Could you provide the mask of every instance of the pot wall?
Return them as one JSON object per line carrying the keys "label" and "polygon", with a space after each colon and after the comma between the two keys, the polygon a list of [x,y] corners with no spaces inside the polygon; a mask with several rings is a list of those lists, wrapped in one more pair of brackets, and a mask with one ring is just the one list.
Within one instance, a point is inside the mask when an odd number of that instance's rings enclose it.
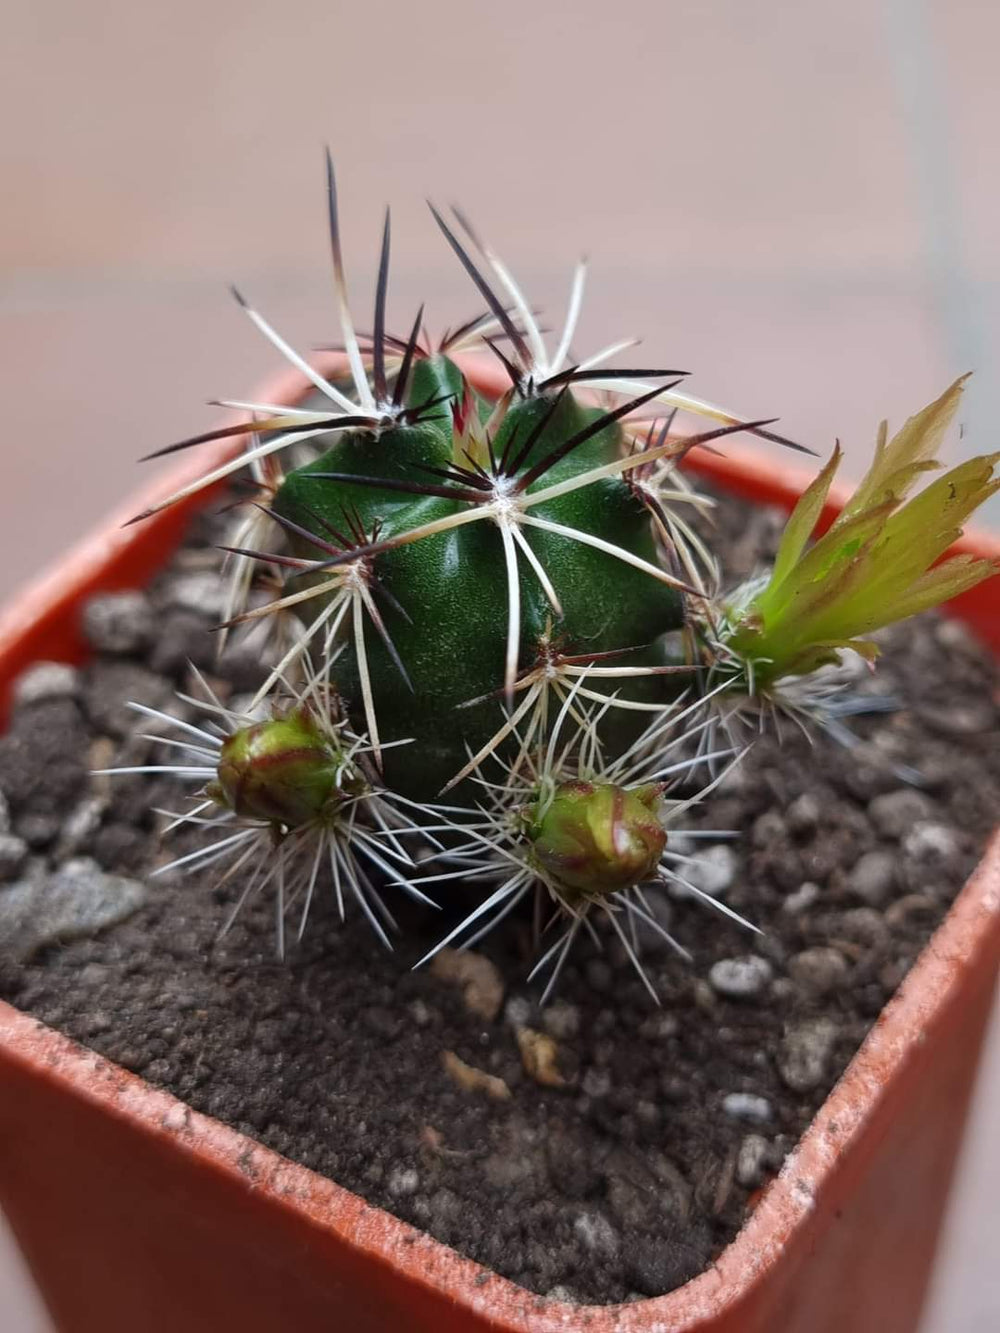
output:
{"label": "pot wall", "polygon": [[[1000,839],[996,839],[954,907],[745,1227],[709,1271],[673,1294],[623,1307],[570,1307],[532,1296],[318,1176],[205,1117],[7,1006],[0,1005],[0,1197],[58,1324],[67,1333],[212,1333],[234,1325],[245,1333],[347,1331],[357,1333],[547,1333],[574,1328],[599,1333],[911,1333],[918,1317],[990,1006],[1000,940]],[[0,687],[6,688],[26,664],[42,656],[80,658],[79,607],[94,590],[140,585],[177,545],[184,515],[174,509],[144,525],[122,530],[120,514],[0,620]],[[696,469],[749,498],[788,505],[803,482],[760,463],[703,456]],[[1000,648],[1000,598],[983,588],[963,599],[959,611],[988,641]],[[132,502],[133,514],[208,466],[208,451]],[[288,377],[266,390],[266,401],[289,401],[302,392],[302,381]],[[965,548],[998,555],[1000,541],[968,539]],[[489,389],[492,372],[476,374]]]}

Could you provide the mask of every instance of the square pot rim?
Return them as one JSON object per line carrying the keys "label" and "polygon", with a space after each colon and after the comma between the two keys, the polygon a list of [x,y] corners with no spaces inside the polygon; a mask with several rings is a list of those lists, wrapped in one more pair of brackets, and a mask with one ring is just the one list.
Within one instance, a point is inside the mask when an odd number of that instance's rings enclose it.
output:
{"label": "square pot rim", "polygon": [[[1000,830],[991,837],[981,861],[774,1179],[764,1189],[740,1231],[706,1271],[668,1294],[623,1305],[576,1305],[540,1297],[367,1202],[351,1191],[192,1108],[10,1005],[0,1002],[0,1063],[19,1067],[198,1161],[201,1167],[268,1196],[277,1208],[292,1213],[336,1244],[397,1272],[404,1283],[423,1288],[499,1333],[554,1333],[584,1321],[589,1333],[664,1333],[697,1328],[739,1309],[793,1246],[807,1244],[818,1215],[830,1210],[873,1149],[891,1088],[952,1007],[961,1003],[966,979],[974,971],[989,975],[1000,947]],[[206,502],[202,493],[134,527],[122,525],[244,448],[245,435],[201,450],[142,489],[29,587],[0,616],[0,700],[24,666],[43,657],[80,661],[85,651],[74,611],[94,592],[142,587],[174,551],[188,516]],[[788,507],[813,477],[806,470],[778,466],[752,453],[729,458],[694,450],[689,469],[748,499]],[[953,611],[970,620],[994,649],[1000,649],[1000,612],[989,600],[966,594]],[[262,401],[294,403],[313,387],[297,370],[277,376],[262,393]],[[493,394],[506,387],[494,365],[469,356],[462,366],[480,389]],[[956,549],[1000,558],[1000,535],[967,532]],[[846,498],[843,488],[832,494],[823,518],[831,522]],[[343,362],[330,356],[317,362],[330,374]]]}

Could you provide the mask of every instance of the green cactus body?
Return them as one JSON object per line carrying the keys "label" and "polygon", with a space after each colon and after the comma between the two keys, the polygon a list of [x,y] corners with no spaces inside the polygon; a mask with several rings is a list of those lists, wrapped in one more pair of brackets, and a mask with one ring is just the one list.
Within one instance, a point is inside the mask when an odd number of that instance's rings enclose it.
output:
{"label": "green cactus body", "polygon": [[[501,535],[494,522],[472,522],[375,555],[371,574],[399,606],[385,610],[385,623],[410,682],[410,689],[386,645],[373,634],[367,652],[382,739],[414,738],[415,744],[386,751],[385,778],[411,797],[440,789],[497,727],[504,663],[509,594]],[[624,653],[621,661],[643,666],[663,660],[656,639],[684,623],[681,594],[609,553],[558,534],[529,527],[523,533],[558,594],[562,617],[556,617],[538,578],[522,563],[519,577],[521,608],[519,667],[530,667],[548,624],[553,624],[566,654]],[[381,431],[343,433],[320,459],[289,474],[275,499],[274,511],[302,528],[317,531],[317,521],[342,533],[348,511],[367,535],[376,532],[382,541],[471,508],[463,501],[323,478],[329,472],[418,483],[435,480],[426,470],[463,462],[449,404],[435,420]],[[600,539],[653,565],[658,560],[648,514],[624,481],[613,475],[536,506],[531,515]],[[517,472],[522,476],[560,445],[603,416],[567,395],[529,397],[508,407],[491,444],[496,458],[510,445],[510,458],[542,426]],[[619,459],[623,439],[615,422],[591,436],[527,487],[527,496]],[[441,356],[416,365],[407,398],[418,404],[436,389],[462,397],[468,390],[456,365]],[[347,645],[333,667],[337,685],[359,723],[357,665]],[[640,727],[644,714],[617,712],[606,726],[622,743]],[[629,680],[627,697],[647,701],[657,698],[657,676]],[[299,555],[316,558],[317,550],[301,535],[292,541]]]}

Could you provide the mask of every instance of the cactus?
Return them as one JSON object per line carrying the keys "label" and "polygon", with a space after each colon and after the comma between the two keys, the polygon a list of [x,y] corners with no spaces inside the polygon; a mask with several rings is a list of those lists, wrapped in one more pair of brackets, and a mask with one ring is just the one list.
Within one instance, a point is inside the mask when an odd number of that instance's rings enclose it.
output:
{"label": "cactus", "polygon": [[[624,342],[581,360],[572,351],[587,270],[574,273],[566,323],[552,352],[510,271],[461,215],[433,217],[487,306],[484,314],[430,343],[421,310],[405,338],[387,332],[390,216],[383,227],[372,333],[356,333],[348,304],[332,165],[328,164],[329,212],[344,373],[331,379],[300,357],[238,292],[244,313],[315,388],[315,399],[299,405],[229,404],[251,413],[251,437],[243,451],[163,503],[171,503],[248,466],[259,491],[226,545],[228,629],[261,623],[274,631],[269,677],[217,756],[195,740],[209,780],[202,801],[245,823],[228,876],[246,878],[250,839],[270,838],[282,921],[290,882],[309,907],[329,846],[334,877],[349,863],[352,893],[383,937],[387,909],[356,851],[387,880],[423,897],[418,882],[463,881],[475,906],[448,939],[470,944],[529,895],[540,895],[566,924],[538,965],[553,985],[573,941],[593,910],[605,915],[642,971],[622,921],[658,923],[645,893],[682,876],[668,832],[700,779],[710,787],[742,747],[733,719],[784,709],[823,722],[822,689],[808,693],[815,672],[847,648],[872,653],[861,634],[945,599],[997,572],[989,562],[960,559],[935,564],[970,513],[996,486],[997,454],[962,465],[905,503],[958,406],[960,382],[888,443],[883,429],[872,470],[832,529],[806,550],[839,459],[837,452],[793,513],[772,574],[723,593],[722,576],[689,514],[707,502],[692,491],[681,470],[687,451],[741,430],[797,450],[793,442],[686,393],[679,370],[607,367]],[[510,385],[495,402],[478,394],[467,375],[470,348],[498,357]],[[416,878],[407,839],[428,838],[441,868]],[[674,431],[678,411],[710,418],[710,428],[694,434]],[[244,427],[225,427],[160,451],[238,435]],[[278,590],[261,605],[250,602],[262,575]],[[246,893],[268,876],[254,867]],[[289,859],[288,844],[310,849]]]}

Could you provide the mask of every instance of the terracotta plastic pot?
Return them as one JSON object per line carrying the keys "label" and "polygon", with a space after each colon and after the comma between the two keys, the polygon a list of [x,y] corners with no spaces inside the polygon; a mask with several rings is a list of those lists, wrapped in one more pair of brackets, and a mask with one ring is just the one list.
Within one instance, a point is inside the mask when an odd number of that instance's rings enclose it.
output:
{"label": "terracotta plastic pot", "polygon": [[[707,1272],[667,1296],[618,1307],[578,1307],[542,1299],[506,1281],[337,1186],[186,1106],[31,1018],[0,1004],[0,1199],[58,1326],[67,1333],[278,1333],[556,1333],[683,1333],[910,1333],[918,1318],[988,1016],[1000,950],[1000,840],[998,836],[913,969],[736,1239]],[[0,621],[0,687],[5,693],[20,670],[40,657],[78,661],[85,655],[77,612],[94,591],[139,586],[170,558],[186,515],[180,508],[126,530],[119,523],[225,454],[207,449],[141,495],[25,594]],[[807,478],[756,460],[702,456],[691,466],[744,497],[788,506]],[[988,584],[953,606],[993,648],[1000,649],[1000,596]],[[266,389],[264,401],[295,401],[306,385],[293,375]],[[1000,539],[967,538],[965,548],[998,556]],[[491,367],[474,373],[483,389],[495,388]]]}

